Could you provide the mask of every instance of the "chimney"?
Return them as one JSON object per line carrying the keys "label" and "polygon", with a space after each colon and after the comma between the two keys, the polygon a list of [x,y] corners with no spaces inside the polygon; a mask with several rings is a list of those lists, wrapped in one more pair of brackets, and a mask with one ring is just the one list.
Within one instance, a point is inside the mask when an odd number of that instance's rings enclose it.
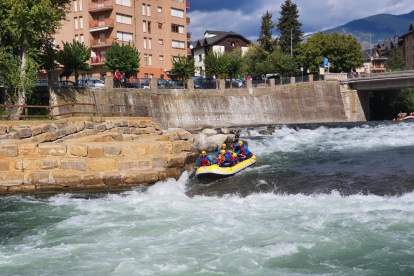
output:
{"label": "chimney", "polygon": [[399,36],[398,35],[394,35],[394,43],[398,44]]}

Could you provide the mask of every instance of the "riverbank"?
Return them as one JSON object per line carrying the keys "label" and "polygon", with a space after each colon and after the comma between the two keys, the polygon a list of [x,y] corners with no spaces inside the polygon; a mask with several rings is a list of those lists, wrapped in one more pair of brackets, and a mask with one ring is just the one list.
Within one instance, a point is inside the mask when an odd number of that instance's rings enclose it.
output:
{"label": "riverbank", "polygon": [[37,121],[3,122],[0,129],[0,195],[27,194],[55,191],[92,190],[122,190],[122,187],[129,187],[141,184],[146,185],[170,178],[178,179],[181,173],[186,169],[186,165],[194,162],[198,155],[191,147],[195,135],[181,129],[163,130],[160,124],[153,123],[150,118],[71,118],[56,121]]}

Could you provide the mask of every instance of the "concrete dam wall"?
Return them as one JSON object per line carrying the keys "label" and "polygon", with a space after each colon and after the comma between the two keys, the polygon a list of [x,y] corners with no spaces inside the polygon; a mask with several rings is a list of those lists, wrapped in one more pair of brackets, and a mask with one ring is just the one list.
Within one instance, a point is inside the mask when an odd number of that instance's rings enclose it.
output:
{"label": "concrete dam wall", "polygon": [[360,121],[367,120],[356,91],[342,90],[337,81],[319,81],[315,82],[262,88],[214,90],[203,90],[157,89],[148,90],[136,89],[92,89],[88,88],[70,89],[63,89],[51,95],[51,104],[61,104],[69,102],[104,104],[120,104],[143,105],[148,106],[148,111],[154,122],[159,123],[165,128],[200,129],[206,127],[220,127],[287,124],[316,123]]}

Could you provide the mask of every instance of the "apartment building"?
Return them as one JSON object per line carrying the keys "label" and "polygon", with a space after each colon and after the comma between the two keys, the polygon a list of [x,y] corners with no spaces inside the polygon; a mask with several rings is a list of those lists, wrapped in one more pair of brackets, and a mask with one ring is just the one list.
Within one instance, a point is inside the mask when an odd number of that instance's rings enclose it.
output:
{"label": "apartment building", "polygon": [[406,62],[407,67],[411,70],[414,70],[414,23],[411,23],[408,32],[400,37],[400,46],[403,53],[404,58]]}
{"label": "apartment building", "polygon": [[82,77],[91,77],[102,78],[113,73],[104,68],[106,52],[113,42],[134,44],[140,53],[141,63],[137,78],[157,78],[164,77],[168,80],[172,66],[172,58],[181,55],[187,55],[187,38],[188,40],[187,26],[191,21],[186,15],[186,11],[190,6],[190,2],[183,0],[72,0],[71,11],[59,32],[55,35],[55,44],[62,46],[62,41],[67,42],[74,39],[84,43],[92,48],[90,63],[92,67],[92,72],[82,72]]}

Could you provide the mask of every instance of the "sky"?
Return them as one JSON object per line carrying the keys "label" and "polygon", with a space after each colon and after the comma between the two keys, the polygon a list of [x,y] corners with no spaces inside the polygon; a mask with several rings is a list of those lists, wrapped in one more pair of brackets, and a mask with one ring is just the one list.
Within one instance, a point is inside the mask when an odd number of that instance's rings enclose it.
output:
{"label": "sky", "polygon": [[[188,31],[193,34],[191,40],[201,39],[206,30],[228,31],[233,31],[238,33],[255,42],[260,32],[261,17],[267,10],[273,14],[273,19],[275,22],[280,15],[280,6],[286,1],[282,0],[190,0],[191,7],[187,12],[187,16],[191,18],[191,23],[188,27]],[[299,21],[303,24],[302,29],[305,33],[310,33],[335,27],[348,23],[350,21],[381,13],[385,13],[397,15],[411,12],[414,8],[414,0],[295,0],[292,1],[297,4],[299,12]],[[275,31],[273,35],[278,35]]]}

